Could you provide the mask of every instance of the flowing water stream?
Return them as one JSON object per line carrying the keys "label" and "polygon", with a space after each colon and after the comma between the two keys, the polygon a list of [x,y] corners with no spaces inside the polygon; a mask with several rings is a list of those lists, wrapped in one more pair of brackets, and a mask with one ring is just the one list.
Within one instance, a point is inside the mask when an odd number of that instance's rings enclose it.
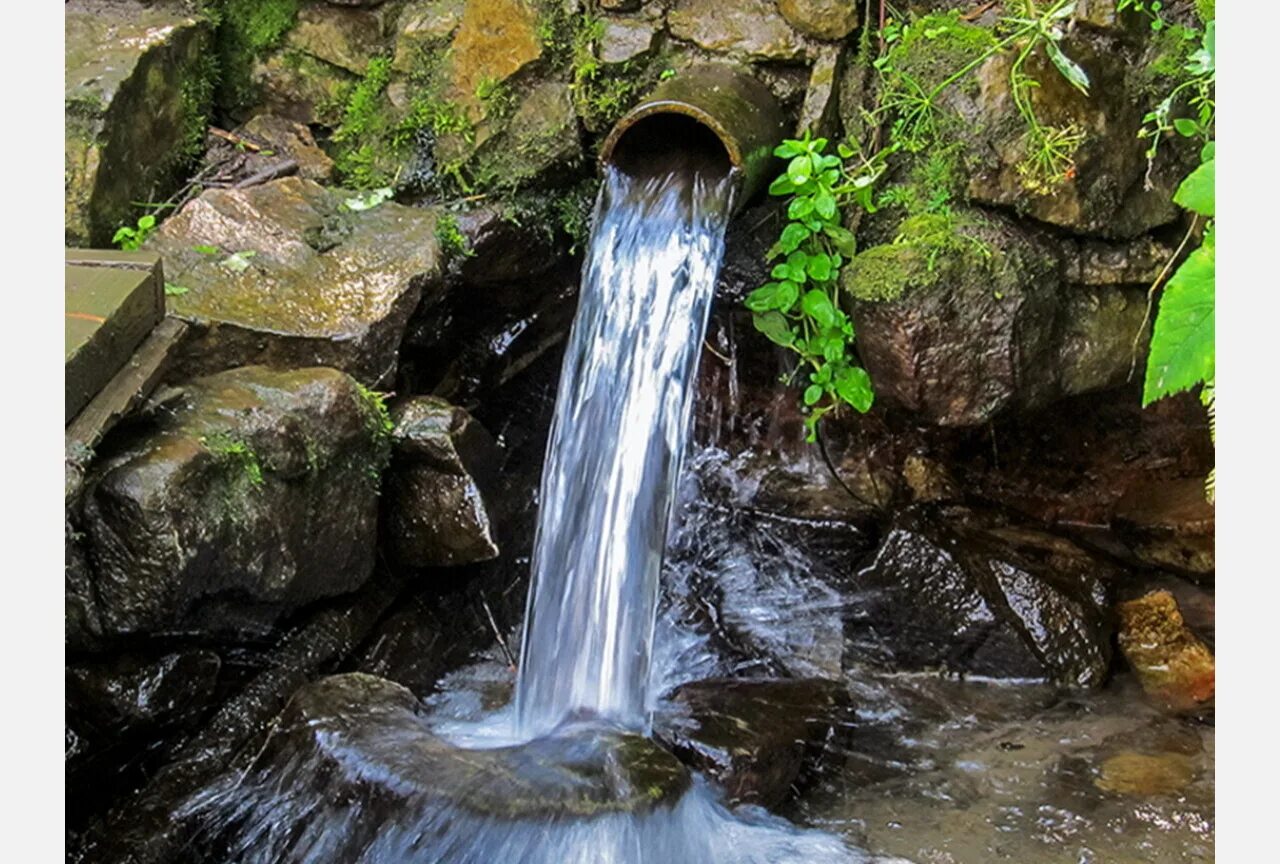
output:
{"label": "flowing water stream", "polygon": [[541,503],[515,702],[522,735],[546,734],[565,719],[584,712],[643,729],[658,579],[689,422],[697,364],[723,247],[732,189],[730,178],[697,172],[635,177],[610,167],[606,174],[577,313],[567,349],[541,488]]}

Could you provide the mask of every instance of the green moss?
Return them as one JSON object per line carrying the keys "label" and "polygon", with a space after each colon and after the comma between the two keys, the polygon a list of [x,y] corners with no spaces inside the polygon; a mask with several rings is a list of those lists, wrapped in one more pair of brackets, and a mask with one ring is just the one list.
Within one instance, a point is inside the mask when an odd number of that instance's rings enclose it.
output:
{"label": "green moss", "polygon": [[460,229],[456,216],[451,213],[442,213],[436,224],[435,236],[440,245],[441,250],[448,258],[463,257],[471,257],[474,253]]}
{"label": "green moss", "polygon": [[858,299],[869,301],[893,301],[910,288],[926,288],[938,283],[946,272],[974,273],[986,268],[992,259],[992,250],[976,231],[981,227],[981,217],[948,213],[923,213],[907,217],[901,222],[893,242],[872,247],[854,256],[841,272],[841,287]]}
{"label": "green moss", "polygon": [[222,69],[222,78],[219,100],[225,108],[244,107],[253,101],[252,70],[255,62],[269,50],[279,45],[296,20],[301,0],[222,0],[208,8],[218,21],[218,55]]}
{"label": "green moss", "polygon": [[[949,12],[929,14],[921,17],[904,27],[901,38],[888,53],[888,67],[894,74],[907,77],[926,90],[931,90],[992,49],[998,40],[989,28],[962,21],[958,9]],[[958,83],[971,92],[976,92],[978,82],[971,76],[964,76]]]}
{"label": "green moss", "polygon": [[1197,14],[1203,24],[1216,19],[1216,0],[1196,0],[1195,6]]}
{"label": "green moss", "polygon": [[374,391],[357,382],[356,387],[358,400],[365,419],[365,425],[373,446],[373,456],[366,467],[366,476],[376,484],[380,481],[381,475],[390,463],[394,425],[383,394]]}
{"label": "green moss", "polygon": [[263,468],[258,456],[248,443],[230,433],[218,432],[200,438],[200,442],[207,450],[232,470],[234,481],[245,480],[251,487],[260,487],[264,482]]}

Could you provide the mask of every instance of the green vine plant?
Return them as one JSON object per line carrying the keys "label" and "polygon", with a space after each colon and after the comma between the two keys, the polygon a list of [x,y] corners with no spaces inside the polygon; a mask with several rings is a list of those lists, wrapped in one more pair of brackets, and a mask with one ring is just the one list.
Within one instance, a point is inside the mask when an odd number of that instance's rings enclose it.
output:
{"label": "green vine plant", "polygon": [[[1161,288],[1161,281],[1198,230],[1202,230],[1200,245],[1188,254],[1163,286],[1147,359],[1142,399],[1144,407],[1162,398],[1201,386],[1199,398],[1208,411],[1211,436],[1216,440],[1215,380],[1216,372],[1215,328],[1215,185],[1215,132],[1214,91],[1216,85],[1215,20],[1207,20],[1200,46],[1186,65],[1187,79],[1177,85],[1152,114],[1140,137],[1153,140],[1147,158],[1154,159],[1159,139],[1170,133],[1203,141],[1199,164],[1180,184],[1172,200],[1192,214],[1191,224],[1181,245],[1150,289],[1152,298]],[[1181,94],[1190,94],[1185,106],[1194,116],[1171,118]],[[1211,470],[1206,482],[1206,496],[1211,502],[1215,499],[1216,470]]]}
{"label": "green vine plant", "polygon": [[[837,145],[836,153],[827,153],[829,141],[806,132],[802,138],[784,140],[773,153],[787,161],[786,170],[770,185],[769,194],[787,198],[787,222],[766,257],[772,263],[771,280],[748,294],[744,302],[753,314],[753,325],[770,340],[798,355],[799,364],[782,382],[804,384],[806,441],[816,442],[818,423],[846,405],[865,414],[875,399],[871,379],[854,355],[855,325],[841,307],[839,271],[856,252],[854,238],[840,214],[850,204],[872,214],[878,206],[895,203],[892,187],[876,199],[875,184],[885,174],[890,156],[899,151],[918,153],[937,144],[939,99],[946,90],[1004,51],[1017,51],[1009,73],[1014,102],[1027,127],[1027,156],[1020,173],[1027,188],[1043,192],[1074,173],[1072,158],[1084,135],[1077,127],[1048,127],[1036,115],[1032,92],[1040,84],[1024,70],[1033,53],[1041,46],[1063,78],[1087,95],[1090,78],[1061,48],[1066,23],[1075,11],[1075,0],[1058,0],[1042,5],[1030,0],[1022,0],[1015,6],[1017,14],[1001,20],[1002,35],[930,87],[893,64],[893,46],[910,35],[932,40],[952,31],[967,33],[978,30],[952,14],[904,24],[889,19],[880,32],[882,49],[871,65],[881,77],[878,104],[864,115],[874,129],[888,128],[887,143],[881,143],[878,130],[867,147],[851,139]],[[939,199],[921,203],[925,220],[914,226],[942,244],[963,244],[984,258],[991,254],[982,242],[956,231],[945,190]],[[932,272],[940,248],[931,250],[927,265]]]}
{"label": "green vine plant", "polygon": [[998,31],[1004,34],[959,68],[930,88],[892,64],[891,46],[910,35],[911,28],[926,28],[918,35],[927,40],[940,38],[950,29],[964,26],[954,14],[949,25],[931,21],[906,23],[888,21],[882,33],[885,49],[872,65],[880,73],[883,97],[872,115],[875,123],[890,122],[887,151],[919,152],[936,141],[939,99],[946,90],[983,66],[989,59],[1010,49],[1017,52],[1009,71],[1011,97],[1025,124],[1025,156],[1017,171],[1028,190],[1045,194],[1074,175],[1074,155],[1084,140],[1084,132],[1075,124],[1054,127],[1041,121],[1035,110],[1033,92],[1041,83],[1026,71],[1026,65],[1038,48],[1042,48],[1064,79],[1086,96],[1091,80],[1081,66],[1065,54],[1061,46],[1068,23],[1076,8],[1076,0],[1056,0],[1042,6],[1033,0],[1021,0],[1013,6],[1017,13],[1000,19]]}
{"label": "green vine plant", "polygon": [[799,355],[800,363],[785,382],[792,383],[807,369],[807,385],[804,390],[806,440],[815,442],[819,420],[846,404],[865,414],[874,402],[870,375],[853,359],[854,324],[840,306],[839,271],[844,262],[854,254],[854,235],[841,225],[840,202],[860,196],[868,203],[872,175],[847,168],[844,162],[853,152],[842,144],[838,155],[826,153],[828,139],[812,138],[807,131],[802,140],[788,139],[775,149],[775,155],[788,160],[787,170],[770,184],[770,195],[791,197],[787,210],[788,223],[767,255],[774,263],[771,280],[746,296],[745,304],[753,313],[753,325],[773,342]]}

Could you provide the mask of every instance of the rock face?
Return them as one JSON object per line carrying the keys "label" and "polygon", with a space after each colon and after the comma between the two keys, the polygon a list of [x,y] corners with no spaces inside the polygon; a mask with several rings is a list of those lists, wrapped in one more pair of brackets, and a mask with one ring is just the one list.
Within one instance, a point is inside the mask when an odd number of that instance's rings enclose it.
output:
{"label": "rock face", "polygon": [[66,681],[69,702],[73,703],[77,714],[88,721],[103,734],[112,735],[158,730],[196,717],[211,704],[221,665],[220,657],[208,649],[169,653],[155,660],[125,657],[109,661],[78,663],[67,668]]}
{"label": "rock face", "polygon": [[435,397],[414,397],[398,405],[393,412],[393,458],[386,499],[388,530],[396,559],[407,566],[418,567],[459,565],[494,559],[499,552],[490,506],[482,489],[492,498],[502,453],[484,428],[465,411]]}
{"label": "rock face", "polygon": [[1119,646],[1126,659],[1136,672],[1146,692],[1172,709],[1187,710],[1212,702],[1215,690],[1215,664],[1213,655],[1205,645],[1185,624],[1177,602],[1169,591],[1159,590],[1119,605]]}
{"label": "rock face", "polygon": [[369,386],[390,378],[409,316],[424,297],[438,296],[439,254],[434,213],[388,202],[366,209],[356,194],[322,187],[311,181],[290,177],[246,189],[210,189],[164,223],[149,245],[164,257],[166,278],[187,291],[169,298],[169,311],[194,323],[179,364],[184,373],[198,375],[246,364],[292,367],[324,365],[342,369]]}
{"label": "rock face", "polygon": [[[323,833],[325,860],[443,860],[460,848],[511,849],[517,861],[519,846],[499,840],[481,845],[477,833],[510,832],[518,839],[521,821],[535,822],[540,835],[553,823],[618,813],[642,814],[671,803],[690,786],[689,774],[677,760],[645,737],[589,728],[562,738],[537,740],[521,746],[462,751],[430,733],[419,702],[406,688],[370,675],[353,673],[325,678],[298,691],[273,727],[276,731],[247,775],[231,779],[224,794],[205,794],[202,805],[219,824],[233,824],[226,842],[234,860],[248,850],[280,863],[307,860],[295,838]],[[306,802],[301,808],[287,807],[288,802]],[[530,848],[543,841],[529,837]]]}
{"label": "rock face", "polygon": [[674,37],[694,44],[706,50],[750,60],[794,60],[802,58],[808,49],[804,39],[793,30],[779,13],[777,5],[769,0],[745,0],[731,4],[713,0],[675,0],[668,13],[668,27]]}
{"label": "rock face", "polygon": [[846,727],[850,709],[848,691],[838,682],[819,679],[710,679],[684,684],[670,695],[672,714],[659,720],[658,738],[691,767],[708,775],[724,789],[730,804],[750,803],[772,808],[786,800],[800,783],[821,769],[824,745],[834,745],[841,729]]}
{"label": "rock face", "polygon": [[247,609],[271,617],[309,602],[358,588],[373,573],[378,478],[389,454],[389,429],[377,403],[350,377],[334,369],[316,368],[282,371],[247,366],[192,381],[153,416],[150,427],[98,458],[85,487],[84,525],[93,572],[89,622],[104,635],[147,633],[175,627],[202,610]]}
{"label": "rock face", "polygon": [[960,507],[936,508],[912,507],[898,514],[871,564],[853,577],[851,604],[855,607],[845,630],[853,657],[904,669],[939,668],[964,674],[1016,679],[1047,679],[1073,686],[1098,686],[1104,682],[1110,660],[1109,569],[1069,541]]}
{"label": "rock face", "polygon": [[804,34],[823,40],[840,40],[853,31],[858,25],[858,3],[854,0],[778,0],[777,5],[779,12],[791,25]]}
{"label": "rock face", "polygon": [[1215,509],[1205,498],[1203,480],[1194,478],[1134,484],[1116,505],[1116,523],[1134,553],[1144,564],[1201,578],[1212,575],[1216,567],[1215,542]]}
{"label": "rock face", "polygon": [[186,165],[202,151],[205,124],[212,98],[212,70],[208,61],[212,30],[207,21],[178,4],[146,4],[132,0],[69,0],[65,6],[65,162],[66,244],[73,246],[107,246],[119,226],[132,225],[140,213],[130,201],[164,201]]}

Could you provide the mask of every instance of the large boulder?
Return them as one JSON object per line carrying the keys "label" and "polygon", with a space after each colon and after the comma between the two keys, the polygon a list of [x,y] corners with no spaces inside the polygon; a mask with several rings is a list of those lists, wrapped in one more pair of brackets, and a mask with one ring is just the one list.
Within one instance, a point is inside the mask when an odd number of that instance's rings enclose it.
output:
{"label": "large boulder", "polygon": [[281,371],[247,366],[191,381],[154,411],[148,426],[101,452],[86,482],[83,519],[92,571],[91,596],[80,603],[93,611],[81,619],[105,636],[172,630],[193,616],[245,609],[268,619],[314,600],[354,590],[370,577],[374,565],[379,477],[389,455],[389,423],[379,401],[347,374],[326,367]]}
{"label": "large boulder", "polygon": [[172,192],[187,165],[201,154],[213,87],[210,57],[212,29],[206,19],[183,4],[142,3],[135,0],[70,0],[65,5],[65,243],[74,246],[108,246],[117,227],[133,224],[140,213],[131,201],[162,201]]}
{"label": "large boulder", "polygon": [[[251,768],[201,795],[194,809],[222,831],[227,853],[220,860],[268,860],[276,862],[331,861],[488,860],[558,860],[552,850],[572,848],[573,827],[588,819],[605,822],[610,814],[642,815],[669,807],[691,784],[687,770],[661,747],[638,735],[591,727],[515,746],[463,751],[433,734],[420,702],[408,689],[373,676],[354,672],[323,679],[298,691],[272,727],[273,731]],[[522,830],[522,823],[536,823],[536,828]]]}
{"label": "large boulder", "polygon": [[854,576],[849,587],[851,609],[846,631],[852,658],[898,669],[932,669],[993,678],[1050,680],[1066,685],[1092,687],[1104,683],[1111,657],[1110,593],[1115,572],[1107,565],[1065,539],[990,514],[959,507],[932,508],[916,506],[898,513],[872,562]]}
{"label": "large boulder", "polygon": [[493,439],[466,411],[433,396],[413,397],[397,405],[392,413],[394,448],[386,499],[388,529],[393,553],[400,563],[414,567],[461,565],[498,557],[497,533],[491,514],[494,491],[502,454]]}
{"label": "large boulder", "polygon": [[725,679],[701,680],[682,685],[669,696],[667,712],[659,718],[656,736],[689,766],[711,777],[723,788],[730,803],[750,803],[773,808],[787,799],[801,783],[822,769],[824,751],[838,752],[840,730],[847,729],[851,711],[848,692],[840,682],[820,679]]}
{"label": "large boulder", "polygon": [[859,4],[854,0],[778,0],[778,10],[791,25],[804,34],[823,40],[841,40],[857,27],[859,17]]}
{"label": "large boulder", "polygon": [[428,302],[439,297],[440,256],[434,212],[386,202],[369,207],[366,198],[292,176],[249,188],[208,190],[164,223],[149,245],[163,256],[167,281],[179,291],[168,299],[170,311],[194,324],[177,364],[184,374],[199,375],[247,364],[293,367],[323,365],[344,370],[368,386],[390,379],[396,367],[397,352],[410,315],[426,295]]}
{"label": "large boulder", "polygon": [[1060,303],[1059,262],[1049,241],[1000,216],[973,214],[955,217],[925,215],[906,221],[893,241],[864,249],[842,269],[841,279],[858,332],[858,351],[878,394],[938,425],[957,426],[982,424],[1007,407],[1043,404],[1056,395],[1055,329]]}

